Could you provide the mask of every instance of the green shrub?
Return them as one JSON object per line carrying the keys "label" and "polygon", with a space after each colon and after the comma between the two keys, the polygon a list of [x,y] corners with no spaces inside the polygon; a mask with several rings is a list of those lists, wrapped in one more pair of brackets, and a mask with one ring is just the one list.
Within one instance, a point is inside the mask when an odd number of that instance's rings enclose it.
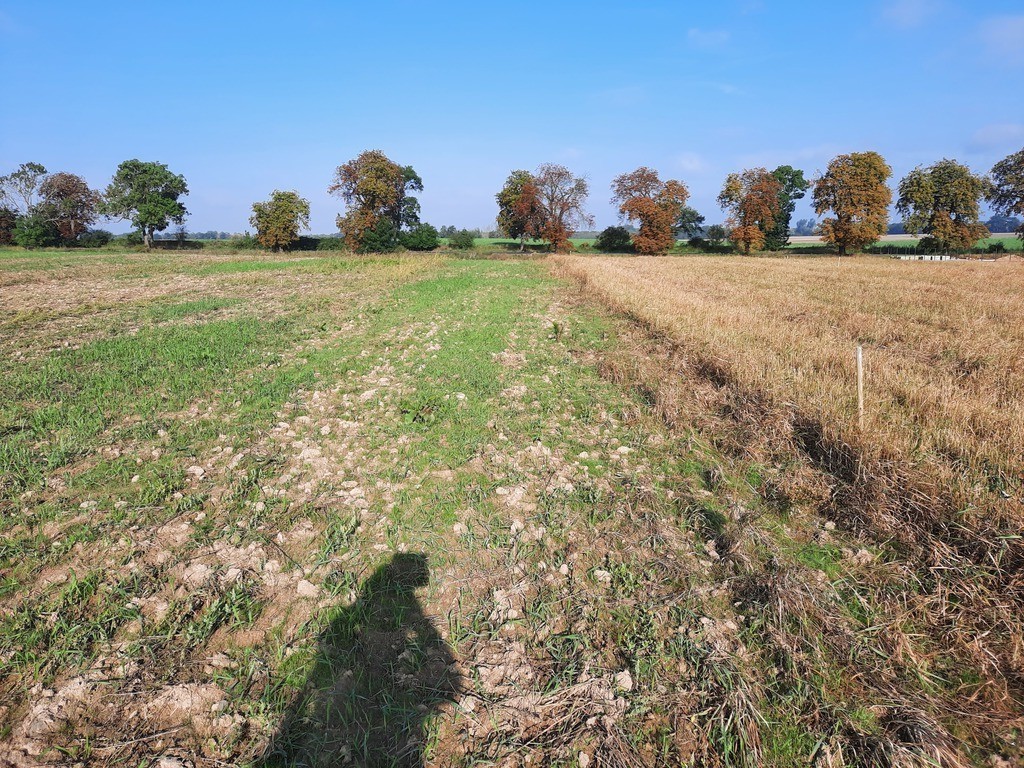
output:
{"label": "green shrub", "polygon": [[204,249],[205,245],[203,241],[196,240],[174,239],[172,240],[164,239],[162,240],[154,240],[152,244],[152,248],[158,250],[185,250],[194,251]]}
{"label": "green shrub", "polygon": [[475,240],[473,233],[465,229],[461,229],[449,238],[449,246],[456,249],[465,250],[473,248]]}
{"label": "green shrub", "polygon": [[286,249],[288,251],[314,251],[319,250],[319,246],[323,238],[312,236],[308,236],[302,235],[293,240]]}
{"label": "green shrub", "polygon": [[427,223],[421,223],[407,232],[402,233],[400,240],[401,244],[406,248],[413,251],[428,251],[437,248],[440,242],[438,231],[431,225]]}
{"label": "green shrub", "polygon": [[399,232],[394,223],[388,217],[381,217],[375,227],[363,232],[362,240],[357,251],[361,253],[381,253],[395,251],[399,244]]}
{"label": "green shrub", "polygon": [[37,214],[30,214],[18,218],[15,224],[13,232],[13,239],[16,244],[25,248],[48,247],[61,245],[61,236],[55,224]]}
{"label": "green shrub", "polygon": [[8,245],[13,243],[13,234],[17,219],[17,212],[11,209],[0,207],[0,245]]}
{"label": "green shrub", "polygon": [[1004,243],[1000,242],[989,243],[985,251],[987,253],[1006,253],[1007,250]]}
{"label": "green shrub", "polygon": [[115,236],[114,241],[115,243],[128,246],[138,246],[144,243],[143,235],[139,232],[134,230],[132,231],[121,235]]}
{"label": "green shrub", "polygon": [[316,247],[316,251],[332,251],[334,252],[347,250],[345,242],[342,237],[321,237]]}
{"label": "green shrub", "polygon": [[705,236],[711,248],[717,248],[721,246],[724,241],[728,238],[729,234],[728,230],[723,225],[715,224],[706,228],[705,232]]}
{"label": "green shrub", "polygon": [[258,250],[262,248],[257,238],[253,236],[250,232],[246,231],[241,237],[233,241],[232,245],[241,250]]}
{"label": "green shrub", "polygon": [[627,253],[632,251],[632,245],[629,231],[624,226],[609,226],[599,234],[595,242],[595,247],[599,250],[606,252]]}
{"label": "green shrub", "polygon": [[113,238],[113,234],[108,231],[100,229],[93,229],[85,232],[78,236],[77,241],[78,245],[84,248],[100,248],[109,244]]}

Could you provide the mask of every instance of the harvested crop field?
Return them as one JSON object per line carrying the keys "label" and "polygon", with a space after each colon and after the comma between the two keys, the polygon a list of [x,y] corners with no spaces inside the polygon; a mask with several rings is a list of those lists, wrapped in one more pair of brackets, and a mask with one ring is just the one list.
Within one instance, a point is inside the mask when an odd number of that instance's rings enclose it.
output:
{"label": "harvested crop field", "polygon": [[[899,662],[925,681],[933,712],[956,712],[962,724],[1008,723],[1019,734],[1024,663],[1024,536],[1024,330],[1019,322],[1024,273],[1015,263],[917,264],[875,259],[631,259],[558,257],[559,269],[582,284],[585,293],[638,322],[644,328],[627,363],[612,367],[612,375],[640,387],[667,423],[696,424],[725,454],[770,466],[762,496],[814,512],[875,550],[876,574],[859,577],[857,607],[845,607],[866,628],[885,634],[888,647],[877,654],[893,667],[874,680],[862,664],[847,673],[877,685],[879,699],[900,696],[890,674]],[[864,347],[867,398],[863,428],[858,423],[855,349]]]}
{"label": "harvested crop field", "polygon": [[[1015,265],[894,264],[873,260],[619,259],[558,257],[547,261],[484,261],[426,257],[38,254],[0,252],[0,659],[0,766],[562,765],[567,766],[1013,765],[1021,760],[1021,462],[1020,272]],[[869,408],[865,431],[857,430],[849,377],[856,342],[867,348]]]}

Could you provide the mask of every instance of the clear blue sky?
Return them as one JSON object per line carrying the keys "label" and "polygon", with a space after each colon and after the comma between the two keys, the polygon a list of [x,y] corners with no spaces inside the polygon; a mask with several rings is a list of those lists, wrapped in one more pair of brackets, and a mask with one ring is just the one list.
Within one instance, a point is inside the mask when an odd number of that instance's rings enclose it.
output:
{"label": "clear blue sky", "polygon": [[592,211],[600,228],[617,222],[608,187],[613,176],[645,164],[689,184],[693,204],[712,223],[723,219],[714,201],[727,172],[790,163],[813,177],[836,153],[874,149],[885,155],[898,178],[915,166],[950,156],[986,173],[995,161],[1024,146],[1024,5],[1020,0],[881,0],[861,4],[724,0],[714,3],[656,2],[364,2],[75,2],[36,0],[0,0],[0,64],[5,77],[0,117],[0,174],[30,160],[83,175],[93,186],[104,187],[120,161],[131,158],[162,161],[189,180],[190,229],[245,230],[251,204],[276,189],[294,189],[311,200],[313,231],[330,232],[342,204],[325,194],[334,168],[365,149],[378,148],[423,176],[422,218],[437,225],[485,226],[495,218],[494,196],[510,170],[556,161],[590,178]]}

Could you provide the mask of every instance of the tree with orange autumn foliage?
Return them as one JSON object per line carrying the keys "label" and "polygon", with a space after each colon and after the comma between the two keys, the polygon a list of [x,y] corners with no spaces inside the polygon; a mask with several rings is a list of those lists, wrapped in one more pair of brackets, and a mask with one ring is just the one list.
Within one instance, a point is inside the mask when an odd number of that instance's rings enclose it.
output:
{"label": "tree with orange autumn foliage", "polygon": [[613,192],[612,204],[618,203],[620,214],[628,220],[639,223],[639,230],[633,237],[633,245],[637,252],[645,254],[666,253],[675,245],[674,227],[682,212],[689,194],[686,185],[676,180],[661,181],[656,171],[646,167],[641,167],[632,172],[620,175],[614,179],[611,185]]}
{"label": "tree with orange autumn foliage", "polygon": [[589,185],[584,177],[575,177],[569,169],[563,166],[554,164],[542,164],[532,177],[537,189],[537,202],[542,222],[540,237],[550,242],[556,252],[565,252],[571,250],[570,237],[582,226],[593,226],[593,217],[584,210],[584,205],[589,195]]}
{"label": "tree with orange autumn foliage", "polygon": [[772,231],[776,219],[781,213],[780,194],[782,187],[778,179],[764,168],[747,169],[741,174],[729,174],[718,198],[719,205],[728,213],[727,223],[731,229],[730,239],[747,254],[752,250],[760,250],[765,244],[765,232]]}
{"label": "tree with orange autumn foliage", "polygon": [[893,172],[880,154],[870,151],[840,155],[830,162],[825,174],[814,183],[813,200],[816,213],[820,215],[832,210],[835,216],[823,220],[820,224],[823,242],[837,245],[841,256],[852,250],[858,250],[874,242],[887,232],[889,206],[892,200],[892,192],[886,183]]}
{"label": "tree with orange autumn foliage", "polygon": [[390,250],[397,244],[401,228],[416,226],[419,222],[419,202],[410,192],[423,190],[423,182],[411,166],[400,166],[378,150],[364,151],[356,158],[338,167],[333,182],[328,188],[328,193],[342,198],[348,208],[346,214],[337,216],[337,225],[344,236],[346,245],[354,251],[375,250]]}

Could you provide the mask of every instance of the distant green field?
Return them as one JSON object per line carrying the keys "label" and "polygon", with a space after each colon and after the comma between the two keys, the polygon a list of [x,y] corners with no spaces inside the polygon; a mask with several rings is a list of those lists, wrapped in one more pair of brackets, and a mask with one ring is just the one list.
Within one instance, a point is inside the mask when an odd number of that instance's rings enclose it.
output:
{"label": "distant green field", "polygon": [[[507,238],[481,238],[474,239],[474,247],[490,251],[517,251],[521,248],[519,240]],[[526,240],[525,245],[528,250],[540,250],[549,248],[549,242],[540,240]],[[596,238],[570,238],[570,242],[577,248],[583,245],[593,246],[596,241]],[[441,244],[448,245],[448,238],[440,238]]]}
{"label": "distant green field", "polygon": [[[112,245],[99,249],[83,249],[47,248],[28,251],[12,246],[0,248],[0,262],[6,262],[2,268],[22,268],[32,264],[34,268],[54,269],[73,265],[87,255],[94,259],[99,255],[114,256],[141,255],[147,253],[141,248]],[[212,255],[249,255],[253,261],[241,269],[255,270],[276,268],[274,264],[266,261],[267,251],[239,248],[234,241],[203,241],[202,252]],[[507,238],[475,238],[473,253],[482,254],[514,253],[520,250],[519,240]],[[999,234],[980,241],[976,247],[980,249],[987,248],[990,244],[1001,243],[1008,252],[1024,252],[1024,243],[1013,234]],[[878,241],[871,247],[878,248],[906,249],[916,247],[921,240],[914,238],[896,240]],[[790,242],[788,249],[811,252],[823,252],[828,248],[822,242]],[[527,240],[525,250],[537,253],[549,252],[550,244],[540,240]],[[570,241],[576,249],[595,249],[596,238],[571,238]],[[679,254],[695,254],[705,252],[691,247],[683,240],[678,242],[673,252]],[[195,253],[187,249],[182,251],[153,251],[149,255],[154,257],[159,253]],[[321,251],[291,251],[291,257],[303,253],[320,255]],[[440,238],[441,248],[448,246],[447,238]],[[226,268],[218,265],[216,269]]]}
{"label": "distant green field", "polygon": [[[979,241],[976,247],[981,248],[986,248],[991,244],[1002,243],[1007,251],[1021,251],[1024,247],[1024,242],[1014,235],[1002,233]],[[908,239],[877,241],[872,247],[912,248],[920,243],[920,238],[906,238]],[[795,249],[820,248],[824,245],[819,242],[795,242],[790,244],[788,248]]]}

